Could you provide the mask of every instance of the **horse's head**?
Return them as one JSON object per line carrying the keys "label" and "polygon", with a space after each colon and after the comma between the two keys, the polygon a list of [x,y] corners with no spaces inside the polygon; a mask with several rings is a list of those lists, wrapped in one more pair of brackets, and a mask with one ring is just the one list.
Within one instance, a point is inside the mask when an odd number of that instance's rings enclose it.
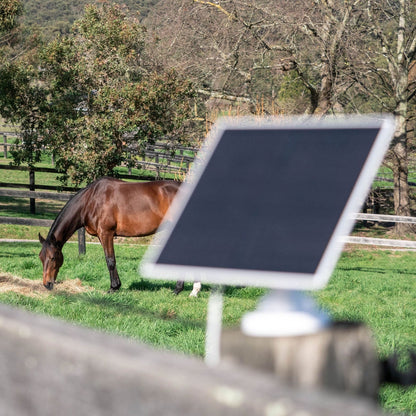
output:
{"label": "horse's head", "polygon": [[39,240],[42,245],[42,248],[39,254],[39,257],[42,262],[43,266],[43,283],[46,288],[52,290],[59,270],[63,263],[64,257],[63,259],[62,248],[60,244],[58,244],[53,234],[52,234],[50,238],[44,239],[39,233]]}

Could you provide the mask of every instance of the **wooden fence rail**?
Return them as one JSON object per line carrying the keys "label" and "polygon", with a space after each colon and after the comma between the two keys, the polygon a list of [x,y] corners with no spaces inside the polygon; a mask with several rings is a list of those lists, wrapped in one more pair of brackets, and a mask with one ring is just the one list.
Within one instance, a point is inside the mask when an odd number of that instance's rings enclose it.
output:
{"label": "wooden fence rail", "polygon": [[[189,169],[190,164],[192,163],[199,148],[194,147],[177,145],[171,145],[167,142],[157,141],[153,144],[148,144],[143,152],[143,157],[139,158],[139,153],[136,149],[132,149],[130,152],[131,157],[137,159],[137,163],[140,168],[148,170],[155,171],[159,178],[161,173],[168,173],[179,174],[186,173]],[[2,145],[4,159],[8,158],[9,148],[15,144],[8,142],[8,137],[19,138],[19,133],[1,132],[0,130],[0,137],[3,136],[3,141]]]}
{"label": "wooden fence rail", "polygon": [[17,198],[24,198],[45,199],[67,201],[73,196],[73,193],[55,193],[49,192],[27,191],[22,191],[7,189],[0,189],[0,196],[5,196]]}
{"label": "wooden fence rail", "polygon": [[[25,183],[10,183],[0,182],[0,188],[30,188],[27,190],[0,189],[0,197],[25,198],[29,198],[30,212],[33,216],[36,212],[36,199],[54,200],[63,201],[68,201],[79,188],[70,187],[43,185],[35,184],[35,172],[58,173],[57,169],[51,168],[40,168],[42,167],[33,168],[18,166],[0,165],[0,169],[26,171],[29,173],[29,184]],[[29,218],[11,217],[0,216],[0,223],[7,224],[51,227],[53,220]],[[78,245],[80,254],[85,254],[86,250],[85,237],[85,229],[83,228],[78,231]],[[120,175],[121,178],[139,180],[154,180],[155,176],[135,175]],[[55,191],[67,191],[65,192],[40,192],[35,189]]]}
{"label": "wooden fence rail", "polygon": [[[6,189],[0,189],[0,196],[5,196],[17,198],[29,198],[31,201],[37,199],[44,199],[64,201],[68,201],[73,195],[73,193],[59,193],[47,192],[25,191],[21,191]],[[30,218],[0,216],[0,224],[22,225],[33,226],[50,227],[54,220]],[[81,228],[78,232],[78,246],[79,254],[86,254],[86,246],[85,229]]]}
{"label": "wooden fence rail", "polygon": [[[29,198],[30,202],[30,210],[31,214],[35,214],[35,199],[47,199],[65,201],[69,200],[77,188],[52,186],[35,184],[35,172],[58,173],[57,169],[51,168],[37,168],[31,169],[28,167],[0,165],[0,169],[29,171],[29,184],[25,184],[17,183],[13,184],[0,182],[0,188],[7,188],[11,187],[20,188],[29,188],[29,191],[5,189],[0,189],[0,196],[4,196],[16,198]],[[344,238],[343,242],[357,244],[365,244],[396,247],[416,248],[416,242],[399,240],[349,236]],[[354,219],[358,220],[382,222],[400,222],[416,224],[416,218],[412,217],[358,213],[354,215]],[[51,224],[50,220],[40,220],[24,218],[4,217],[0,217],[0,223],[49,226]],[[157,171],[162,167],[171,171],[179,172],[181,167],[167,165],[143,160],[143,165],[153,166]],[[149,152],[153,158],[157,154],[156,149],[160,149],[169,153],[173,150],[165,143],[157,143],[151,147],[149,145]],[[151,180],[155,177],[128,175],[121,175],[122,178],[141,180]],[[85,244],[85,230],[79,235],[80,247],[80,252],[86,250],[81,246]],[[182,157],[189,163],[194,159],[190,156],[176,156],[178,161]],[[60,190],[65,192],[40,192],[35,190],[38,189],[54,191]],[[190,148],[182,148],[182,152]],[[194,152],[198,149],[191,148]],[[165,153],[162,157],[166,157]]]}

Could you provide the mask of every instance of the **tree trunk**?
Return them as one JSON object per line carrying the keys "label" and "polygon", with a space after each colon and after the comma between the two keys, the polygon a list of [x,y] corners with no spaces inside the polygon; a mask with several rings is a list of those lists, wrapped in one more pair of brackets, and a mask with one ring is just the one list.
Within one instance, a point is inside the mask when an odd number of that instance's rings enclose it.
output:
{"label": "tree trunk", "polygon": [[[408,181],[408,149],[407,138],[406,121],[404,115],[399,115],[397,118],[397,124],[393,147],[391,151],[392,155],[393,165],[394,191],[394,207],[395,215],[404,216],[410,216],[410,195]],[[401,223],[396,223],[395,232],[397,235],[402,236],[409,232],[413,232],[414,228],[411,224]]]}
{"label": "tree trunk", "polygon": [[[396,215],[410,216],[410,199],[408,181],[408,159],[407,130],[406,126],[408,105],[407,97],[408,83],[408,67],[409,63],[406,56],[406,44],[404,35],[406,24],[405,16],[406,8],[406,0],[400,0],[399,25],[397,35],[397,55],[396,60],[391,67],[395,69],[395,84],[396,106],[395,113],[397,121],[396,130],[392,149],[393,159],[394,193],[394,207]],[[403,223],[396,223],[395,232],[399,235],[403,235],[407,232],[411,232],[412,229],[410,225]]]}
{"label": "tree trunk", "polygon": [[[410,216],[410,204],[408,178],[408,163],[406,131],[400,131],[399,126],[397,133],[396,131],[395,143],[392,150],[393,156],[393,166],[394,188],[394,209],[396,215],[405,216]],[[396,235],[403,235],[406,233],[411,231],[411,225],[404,223],[396,223],[395,229]]]}
{"label": "tree trunk", "polygon": [[329,62],[323,62],[323,68],[321,72],[321,85],[318,102],[317,108],[316,108],[314,113],[319,115],[323,115],[328,113],[332,106],[331,99],[333,95],[333,80],[332,76]]}

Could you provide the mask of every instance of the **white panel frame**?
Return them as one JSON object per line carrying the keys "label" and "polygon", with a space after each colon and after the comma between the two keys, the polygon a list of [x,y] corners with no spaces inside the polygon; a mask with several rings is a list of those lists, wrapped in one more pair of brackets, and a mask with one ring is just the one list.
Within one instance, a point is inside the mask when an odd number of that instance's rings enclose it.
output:
{"label": "white panel frame", "polygon": [[[360,209],[367,195],[395,131],[395,121],[393,117],[388,115],[360,116],[317,118],[312,117],[288,118],[222,118],[214,126],[199,154],[184,183],[180,188],[177,196],[173,202],[166,217],[175,219],[170,223],[164,222],[162,232],[156,237],[152,246],[146,253],[141,266],[141,273],[146,277],[165,280],[178,280],[207,282],[217,284],[253,286],[277,289],[310,290],[322,288],[326,285],[339,258],[344,244],[343,237],[349,235],[354,224],[354,216]],[[379,128],[379,132],[370,152],[320,261],[315,274],[292,273],[282,272],[198,267],[193,266],[158,264],[157,261],[165,243],[167,242],[199,181],[223,134],[228,129],[252,130],[267,129],[300,129],[311,130],[324,128],[331,129],[337,128],[346,129]]]}

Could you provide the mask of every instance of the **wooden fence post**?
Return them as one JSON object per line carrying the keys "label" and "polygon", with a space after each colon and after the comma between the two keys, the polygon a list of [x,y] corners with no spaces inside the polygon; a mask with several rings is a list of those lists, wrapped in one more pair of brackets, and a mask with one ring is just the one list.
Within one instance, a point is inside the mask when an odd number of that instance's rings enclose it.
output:
{"label": "wooden fence post", "polygon": [[79,255],[85,255],[86,253],[86,247],[85,228],[83,227],[78,230],[78,243]]}
{"label": "wooden fence post", "polygon": [[[30,180],[29,190],[34,191],[35,191],[35,171],[32,169],[30,169],[29,174],[29,182]],[[36,213],[35,198],[30,198],[30,212],[31,214],[35,214]]]}
{"label": "wooden fence post", "polygon": [[[160,179],[160,167],[157,164],[156,166],[156,179]],[[159,156],[156,152],[155,160],[156,164],[160,163],[159,162]]]}
{"label": "wooden fence post", "polygon": [[6,134],[3,134],[4,150],[4,158],[7,159],[8,155],[7,141],[7,137]]}

